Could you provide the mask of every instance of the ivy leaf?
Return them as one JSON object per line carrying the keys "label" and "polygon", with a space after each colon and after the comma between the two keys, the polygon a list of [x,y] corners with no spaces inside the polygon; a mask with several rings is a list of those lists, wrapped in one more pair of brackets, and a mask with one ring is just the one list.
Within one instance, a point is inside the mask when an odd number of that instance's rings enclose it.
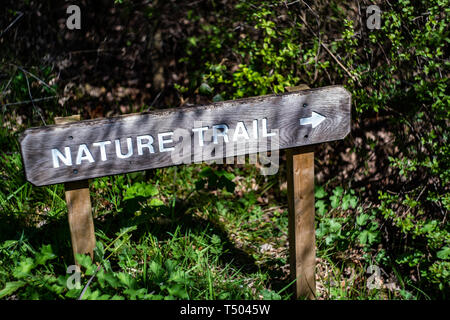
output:
{"label": "ivy leaf", "polygon": [[199,88],[199,90],[200,94],[204,95],[208,95],[212,94],[213,91],[211,87],[206,83],[202,83]]}
{"label": "ivy leaf", "polygon": [[358,198],[354,196],[352,196],[349,201],[349,203],[350,207],[354,209],[354,207],[355,209],[358,201]]}
{"label": "ivy leaf", "polygon": [[224,100],[222,96],[220,94],[216,94],[213,98],[213,102],[219,102]]}
{"label": "ivy leaf", "polygon": [[358,236],[358,241],[359,239],[360,244],[364,245],[367,244],[368,236],[368,232],[367,230],[363,230]]}
{"label": "ivy leaf", "polygon": [[357,225],[362,226],[366,225],[370,217],[368,214],[364,214],[364,213],[357,216],[356,221]]}
{"label": "ivy leaf", "polygon": [[339,231],[340,231],[342,227],[341,223],[338,222],[333,219],[330,219],[330,231],[333,233],[339,233]]}
{"label": "ivy leaf", "polygon": [[324,200],[318,200],[315,204],[316,209],[317,207],[317,212],[319,215],[323,215],[325,214],[327,210],[327,206]]}
{"label": "ivy leaf", "polygon": [[358,239],[361,244],[364,245],[368,244],[371,245],[376,242],[377,236],[378,236],[378,232],[375,232],[367,230],[363,230],[358,236]]}
{"label": "ivy leaf", "polygon": [[332,235],[328,235],[325,239],[326,244],[327,246],[331,244],[332,243],[334,239]]}
{"label": "ivy leaf", "polygon": [[378,237],[378,232],[374,232],[370,231],[368,233],[368,240],[370,245],[374,244],[375,242],[376,244],[377,235]]}
{"label": "ivy leaf", "polygon": [[281,296],[277,293],[273,291],[267,289],[263,289],[261,292],[262,295],[265,300],[281,300]]}
{"label": "ivy leaf", "polygon": [[338,207],[340,203],[340,197],[335,195],[334,195],[330,197],[331,203],[332,208],[334,209]]}
{"label": "ivy leaf", "polygon": [[333,194],[336,196],[340,198],[343,194],[344,190],[342,187],[339,186],[337,187],[333,190]]}
{"label": "ivy leaf", "polygon": [[[347,210],[349,207],[354,208],[356,207],[357,201],[357,197],[351,194],[345,194],[342,200],[342,208],[343,210]],[[354,193],[353,191],[352,193]]]}
{"label": "ivy leaf", "polygon": [[322,186],[318,187],[317,187],[315,191],[315,196],[317,199],[321,199],[325,197],[326,195],[327,197],[327,193]]}

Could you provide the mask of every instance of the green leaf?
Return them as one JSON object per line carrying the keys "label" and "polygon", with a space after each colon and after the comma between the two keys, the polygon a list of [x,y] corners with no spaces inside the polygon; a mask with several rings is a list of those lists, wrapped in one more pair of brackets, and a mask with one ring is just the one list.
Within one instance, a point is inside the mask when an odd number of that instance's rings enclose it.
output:
{"label": "green leaf", "polygon": [[367,244],[368,236],[369,231],[365,230],[364,230],[358,235],[358,239],[360,243],[360,244],[364,245]]}
{"label": "green leaf", "polygon": [[150,206],[163,206],[164,204],[164,202],[162,200],[154,198],[152,198],[150,202]]}
{"label": "green leaf", "polygon": [[422,231],[426,233],[431,232],[436,228],[437,222],[438,221],[433,220],[432,221],[426,224],[422,227]]}
{"label": "green leaf", "polygon": [[97,240],[96,243],[96,248],[94,250],[95,256],[95,260],[98,261],[102,260],[103,257],[105,253],[105,249],[103,243],[99,240]]}
{"label": "green leaf", "polygon": [[99,271],[96,276],[101,287],[104,288],[106,287],[106,284],[109,284],[112,288],[117,289],[120,285],[120,281],[116,278],[114,273],[110,272],[104,272],[103,268],[102,270]]}
{"label": "green leaf", "polygon": [[124,196],[124,200],[132,199],[140,196],[146,198],[154,196],[158,194],[159,192],[158,188],[152,184],[143,183],[141,182],[137,182],[139,183],[134,183],[132,186],[127,189]]}
{"label": "green leaf", "polygon": [[0,289],[0,298],[10,295],[17,290],[26,284],[26,282],[22,281],[14,281],[12,282],[7,282],[5,286],[1,291]]}
{"label": "green leaf", "polygon": [[188,299],[189,297],[185,289],[180,285],[175,285],[167,288],[169,294],[175,297],[177,297],[181,299]]}
{"label": "green leaf", "polygon": [[219,102],[224,100],[222,96],[220,94],[216,94],[213,98],[213,102]]}
{"label": "green leaf", "polygon": [[357,216],[356,221],[357,225],[362,226],[366,225],[370,217],[368,214],[364,214],[364,213]]}
{"label": "green leaf", "polygon": [[124,290],[123,293],[129,295],[129,296],[131,300],[135,300],[138,298],[142,298],[146,295],[147,291],[145,288],[137,289],[132,289],[131,288]]}
{"label": "green leaf", "polygon": [[235,186],[236,186],[234,182],[231,181],[223,176],[221,176],[217,184],[217,187],[220,188],[220,189],[225,187],[227,191],[231,193],[234,192]]}
{"label": "green leaf", "polygon": [[211,87],[206,83],[202,83],[199,88],[199,90],[200,94],[204,95],[208,95],[212,94],[213,91]]}
{"label": "green leaf", "polygon": [[39,265],[43,265],[47,262],[46,261],[53,259],[57,257],[52,251],[51,245],[43,245],[40,250],[40,251],[36,256],[36,264]]}
{"label": "green leaf", "polygon": [[351,208],[356,208],[358,200],[358,198],[354,196],[350,198],[349,204]]}
{"label": "green leaf", "polygon": [[198,46],[197,45],[197,38],[195,37],[189,37],[188,40],[189,44],[193,46],[194,47]]}
{"label": "green leaf", "polygon": [[264,288],[261,292],[262,295],[264,300],[281,300],[281,296],[278,293],[271,290],[265,289]]}
{"label": "green leaf", "polygon": [[94,264],[91,258],[88,254],[76,254],[76,260],[78,263],[79,264],[86,269],[84,273],[86,275],[90,276],[95,274],[97,270],[98,266]]}
{"label": "green leaf", "polygon": [[175,260],[168,259],[167,261],[166,259],[165,266],[169,273],[171,273],[176,270],[177,262],[173,261]]}
{"label": "green leaf", "polygon": [[203,178],[208,178],[215,174],[214,173],[213,170],[209,167],[205,167],[207,168],[203,168],[199,173],[199,176]]}
{"label": "green leaf", "polygon": [[35,265],[33,259],[29,258],[25,258],[20,261],[18,266],[16,266],[13,273],[14,277],[19,278],[17,279],[30,275],[31,270],[35,267]]}
{"label": "green leaf", "polygon": [[324,200],[318,200],[315,204],[316,209],[317,207],[317,213],[320,215],[324,215],[326,213],[327,209],[327,205]]}
{"label": "green leaf", "polygon": [[[65,297],[73,299],[78,299],[82,291],[82,289],[72,289],[68,291],[65,295]],[[89,286],[88,289],[86,290],[89,290]]]}
{"label": "green leaf", "polygon": [[332,235],[328,235],[325,239],[326,244],[327,246],[331,244],[332,242],[333,244],[334,237]]}
{"label": "green leaf", "polygon": [[374,232],[370,231],[368,233],[368,240],[370,245],[371,243],[371,245],[375,243],[376,243],[377,238],[378,234],[378,232]]}
{"label": "green leaf", "polygon": [[317,199],[321,199],[325,197],[326,195],[327,197],[327,191],[326,193],[324,189],[321,185],[320,187],[317,187],[315,191],[315,196]]}
{"label": "green leaf", "polygon": [[164,272],[164,271],[161,265],[155,261],[152,261],[149,266],[149,270],[151,271],[156,279],[160,279],[162,276]]}
{"label": "green leaf", "polygon": [[84,300],[98,300],[98,299],[101,294],[102,293],[98,290],[96,290],[92,291],[91,287],[87,287],[87,288],[83,295],[81,299]]}
{"label": "green leaf", "polygon": [[135,284],[135,282],[134,278],[130,275],[126,273],[122,272],[121,272],[117,274],[118,281],[119,280],[123,287],[128,288],[134,288]]}
{"label": "green leaf", "polygon": [[450,257],[450,248],[448,247],[443,247],[442,250],[441,250],[437,252],[437,256],[439,259],[448,260]]}
{"label": "green leaf", "polygon": [[216,171],[216,175],[220,177],[222,177],[222,176],[231,181],[234,179],[235,179],[235,175],[232,173],[225,170],[218,170],[220,171]]}
{"label": "green leaf", "polygon": [[333,233],[337,233],[341,230],[342,226],[341,223],[338,222],[333,219],[330,219],[330,231]]}
{"label": "green leaf", "polygon": [[378,232],[375,232],[367,230],[363,230],[358,236],[358,239],[361,244],[364,245],[368,244],[371,245],[376,242],[378,234]]}
{"label": "green leaf", "polygon": [[336,187],[333,191],[333,194],[338,197],[341,197],[343,195],[344,189],[341,187],[340,186]]}
{"label": "green leaf", "polygon": [[345,194],[342,200],[342,208],[343,210],[347,210],[350,207],[354,208],[355,207],[357,202],[356,197],[355,197],[350,194]]}
{"label": "green leaf", "polygon": [[132,226],[121,228],[119,232],[116,233],[117,236],[120,237],[125,235],[126,234],[136,230],[137,229],[137,225],[132,225]]}
{"label": "green leaf", "polygon": [[340,197],[339,197],[335,195],[334,195],[330,197],[332,209],[333,207],[334,209],[338,207],[340,203]]}

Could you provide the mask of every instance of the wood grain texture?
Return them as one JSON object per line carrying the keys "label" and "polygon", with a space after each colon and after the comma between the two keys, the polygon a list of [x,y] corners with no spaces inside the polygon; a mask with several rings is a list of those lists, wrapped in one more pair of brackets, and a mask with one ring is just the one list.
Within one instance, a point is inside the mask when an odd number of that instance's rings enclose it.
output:
{"label": "wood grain texture", "polygon": [[[314,183],[314,146],[306,146],[297,148],[289,149],[286,154],[287,164],[288,204],[288,211],[289,213],[288,222],[289,249],[291,277],[292,280],[296,279],[294,290],[294,298],[315,299],[315,261],[316,257],[315,234],[315,206]],[[296,87],[286,88],[289,92],[309,89],[308,85],[301,85]]]}
{"label": "wood grain texture", "polygon": [[[93,260],[93,251],[95,247],[95,237],[90,196],[88,179],[79,181],[65,183],[65,197],[68,209],[68,219],[72,245],[75,260],[76,262],[76,254],[89,254]],[[80,121],[80,115],[63,118],[55,118],[55,123],[60,124],[69,123],[75,121]]]}
{"label": "wood grain texture", "polygon": [[[27,129],[21,137],[21,151],[27,180],[38,186],[130,172],[175,165],[170,152],[159,152],[156,141],[158,133],[172,132],[177,129],[187,133],[193,145],[189,159],[185,158],[183,163],[190,163],[199,158],[203,161],[219,158],[212,154],[205,154],[205,148],[197,148],[194,144],[198,139],[191,130],[201,125],[210,127],[217,124],[225,124],[230,127],[230,135],[239,121],[243,121],[250,134],[254,119],[267,119],[268,132],[277,129],[279,139],[276,148],[283,149],[342,139],[350,132],[350,118],[351,96],[342,86],[331,86],[322,88],[215,103],[210,105],[186,108],[178,108],[117,117],[83,121],[64,125],[56,125]],[[62,166],[54,169],[52,163],[51,148],[57,148],[62,151],[66,147],[70,147],[72,159],[76,159],[78,146],[85,143],[89,147],[95,162],[91,163],[84,161],[80,165]],[[132,147],[136,150],[136,137],[141,135],[151,135],[155,140],[155,153],[139,155],[135,151],[133,155],[126,159],[117,159],[114,147],[114,140],[118,139],[125,154],[127,149],[126,138],[132,138]],[[248,144],[244,151],[228,147],[226,154],[220,154],[220,158],[229,157],[275,149],[271,143],[266,148],[263,141],[257,140],[259,144]],[[324,121],[314,128],[310,125],[299,125],[299,119],[311,117],[313,111],[325,117]],[[92,143],[101,141],[112,141],[106,149],[107,161],[98,161],[100,154],[99,148],[92,148]],[[177,146],[185,139],[177,137],[170,146]],[[208,129],[209,139],[206,143],[211,143],[211,135]]]}
{"label": "wood grain texture", "polygon": [[315,299],[315,261],[316,257],[315,242],[315,207],[314,184],[314,150],[312,146],[307,146],[294,149],[287,150],[287,169],[288,201],[289,219],[288,226],[290,257],[290,264],[292,280],[297,279],[295,290],[295,296],[298,298]]}

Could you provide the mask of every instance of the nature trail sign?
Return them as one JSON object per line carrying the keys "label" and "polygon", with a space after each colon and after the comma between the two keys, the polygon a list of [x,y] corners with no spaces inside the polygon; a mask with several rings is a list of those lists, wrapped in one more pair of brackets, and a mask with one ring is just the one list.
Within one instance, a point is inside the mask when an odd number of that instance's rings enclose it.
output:
{"label": "nature trail sign", "polygon": [[111,118],[88,120],[60,125],[32,128],[25,131],[21,139],[21,149],[27,179],[36,186],[40,186],[130,172],[210,160],[227,158],[241,155],[302,146],[342,139],[347,135],[350,129],[350,94],[340,86],[333,86],[318,89],[221,102],[199,107],[177,108]]}
{"label": "nature trail sign", "polygon": [[289,240],[291,275],[296,281],[295,296],[313,299],[315,295],[315,257],[314,144],[343,139],[350,131],[351,111],[351,94],[341,86],[331,86],[305,90],[299,87],[287,88],[288,94],[270,95],[216,103],[204,106],[170,109],[116,117],[81,121],[79,116],[55,119],[56,125],[27,129],[20,138],[22,157],[27,180],[37,186],[64,183],[73,250],[74,254],[80,253],[93,255],[95,239],[88,179],[156,168],[207,161],[234,163],[233,157],[286,149],[289,223]]}

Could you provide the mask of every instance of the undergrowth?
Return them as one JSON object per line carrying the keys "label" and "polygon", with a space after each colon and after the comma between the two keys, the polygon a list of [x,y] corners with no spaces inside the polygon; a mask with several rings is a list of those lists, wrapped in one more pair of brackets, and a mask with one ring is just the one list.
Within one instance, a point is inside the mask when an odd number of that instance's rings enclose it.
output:
{"label": "undergrowth", "polygon": [[[449,293],[450,239],[447,215],[450,208],[448,128],[449,111],[448,84],[449,3],[445,0],[421,1],[400,0],[381,4],[381,30],[367,30],[355,2],[317,1],[309,7],[298,1],[226,1],[220,4],[209,2],[198,10],[191,8],[182,12],[187,25],[174,56],[174,63],[187,74],[179,81],[172,82],[169,89],[183,102],[200,97],[213,101],[284,92],[286,87],[307,83],[311,88],[342,83],[352,94],[352,133],[344,141],[317,148],[316,167],[321,174],[316,180],[317,299],[447,299]],[[284,163],[276,176],[264,176],[252,165],[190,165],[95,179],[90,183],[97,242],[93,264],[88,257],[78,256],[81,265],[80,286],[76,286],[75,272],[66,272],[73,262],[63,185],[35,188],[25,180],[17,136],[27,127],[51,123],[54,117],[70,115],[71,110],[54,102],[20,105],[11,103],[65,92],[54,83],[55,71],[46,67],[31,67],[26,70],[1,58],[8,79],[0,84],[2,107],[0,133],[0,299],[290,299],[292,290],[288,267],[286,184]],[[149,21],[157,20],[162,12],[172,5],[159,2],[147,11]],[[116,1],[116,7],[130,13],[131,1]],[[325,22],[318,17],[330,17]]]}

